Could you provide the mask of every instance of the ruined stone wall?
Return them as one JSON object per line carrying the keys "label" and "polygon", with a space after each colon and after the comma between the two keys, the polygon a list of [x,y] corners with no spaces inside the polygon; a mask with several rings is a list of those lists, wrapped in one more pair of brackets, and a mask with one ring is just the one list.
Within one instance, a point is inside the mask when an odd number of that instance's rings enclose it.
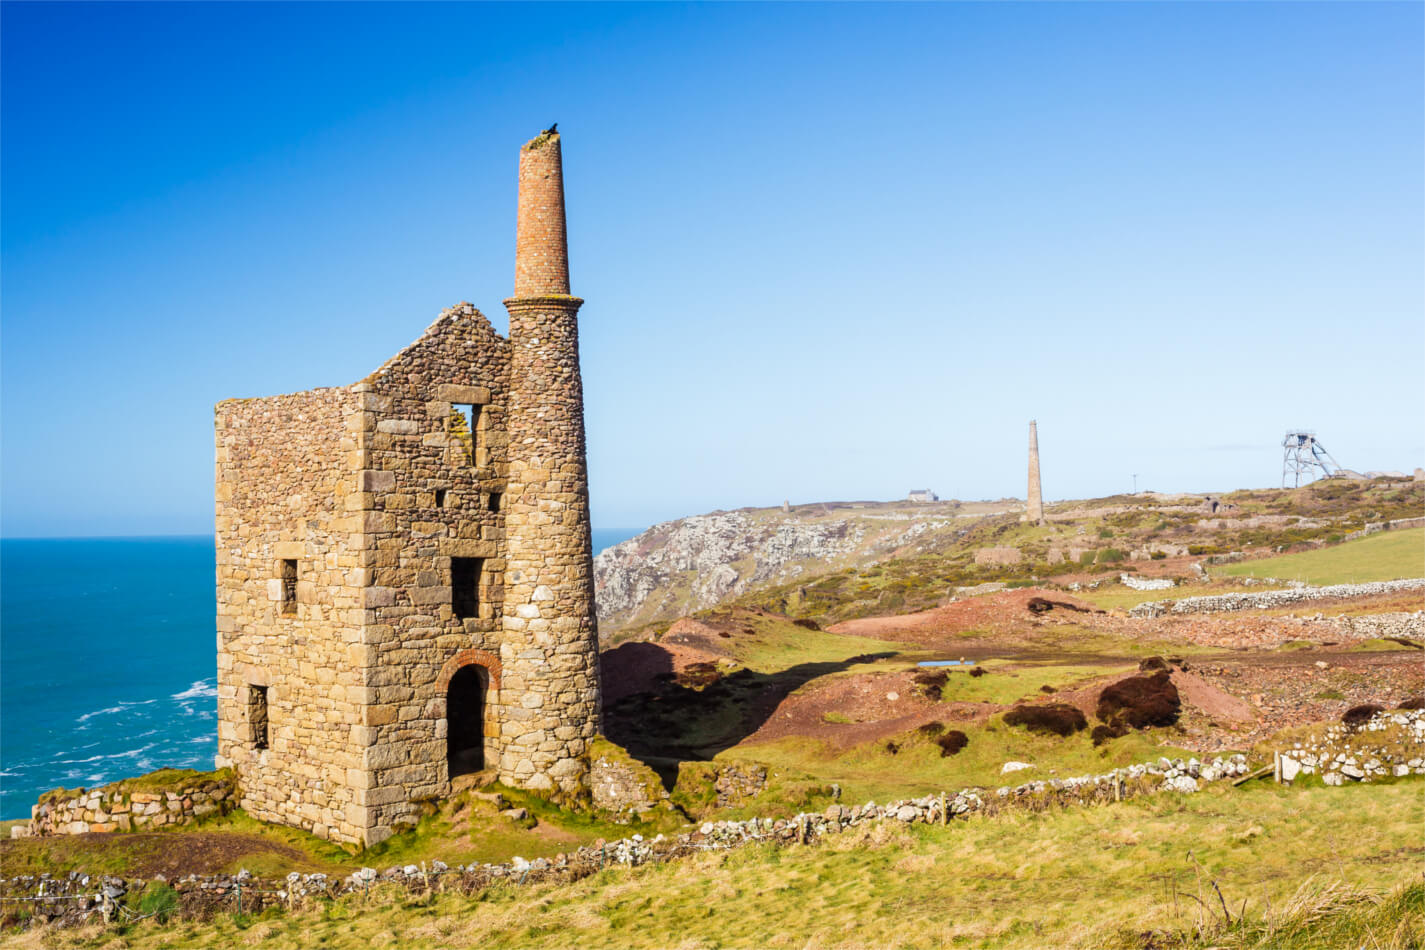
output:
{"label": "ruined stone wall", "polygon": [[[503,556],[503,495],[506,489],[506,397],[509,375],[508,345],[476,308],[463,303],[442,313],[425,334],[361,383],[362,506],[369,582],[364,596],[367,705],[362,720],[364,755],[355,798],[368,807],[368,839],[372,844],[417,818],[415,801],[448,794],[446,688],[454,668],[472,661],[486,668],[485,761],[493,767],[500,753],[499,724],[503,719],[497,670],[490,674],[500,647]],[[451,558],[482,558],[475,616],[456,616]],[[459,405],[479,407],[475,431],[468,433]]]}
{"label": "ruined stone wall", "polygon": [[125,781],[92,789],[60,790],[47,794],[32,808],[30,823],[12,828],[11,838],[112,832],[188,824],[208,816],[225,814],[231,808],[237,787],[230,772],[205,774],[170,788],[133,791]]}
{"label": "ruined stone wall", "polygon": [[[236,767],[241,777],[242,806],[256,818],[293,825],[323,837],[360,841],[365,827],[364,808],[355,799],[348,775],[362,766],[361,736],[366,650],[362,643],[362,592],[368,583],[356,471],[352,463],[359,450],[358,394],[342,389],[321,389],[302,393],[219,403],[216,409],[216,532],[219,743],[217,765]],[[267,749],[256,747],[253,692],[264,688],[267,701]],[[296,560],[295,602],[285,606],[281,560]]]}

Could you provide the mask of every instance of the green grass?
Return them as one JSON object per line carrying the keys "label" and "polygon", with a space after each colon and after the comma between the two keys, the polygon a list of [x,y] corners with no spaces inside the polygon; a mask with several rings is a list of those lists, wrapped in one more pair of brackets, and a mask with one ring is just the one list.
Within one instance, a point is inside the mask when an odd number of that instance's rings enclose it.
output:
{"label": "green grass", "polygon": [[1337,545],[1300,553],[1213,567],[1213,573],[1237,577],[1273,577],[1285,580],[1297,580],[1313,585],[1342,584],[1425,576],[1425,528],[1383,532]]}
{"label": "green grass", "polygon": [[978,665],[986,671],[985,676],[971,677],[968,672],[957,669],[949,673],[941,690],[941,700],[945,702],[983,702],[999,704],[1011,704],[1018,700],[1044,696],[1039,687],[1047,685],[1058,691],[1073,689],[1099,679],[1130,672],[1137,668],[1136,664],[1107,665],[1095,664],[1031,664],[989,660]]}
{"label": "green grass", "polygon": [[[943,757],[931,738],[913,730],[890,737],[900,751],[891,755],[883,739],[843,749],[802,737],[791,737],[771,742],[741,746],[721,756],[765,764],[771,769],[812,774],[819,782],[841,786],[844,800],[857,803],[872,799],[880,802],[976,786],[994,788],[1033,780],[1103,773],[1113,768],[1166,756],[1185,758],[1193,754],[1171,744],[1176,733],[1170,730],[1135,732],[1095,748],[1087,730],[1066,738],[1034,734],[1022,728],[1007,726],[996,716],[983,726],[945,718],[945,726],[966,733],[969,744],[955,756]],[[1011,761],[1031,762],[1036,768],[1005,775],[1001,772],[1004,763]]]}
{"label": "green grass", "polygon": [[780,617],[770,617],[736,610],[734,619],[753,630],[752,634],[740,633],[725,642],[730,646],[735,660],[749,669],[764,673],[777,673],[803,664],[840,663],[859,656],[885,654],[901,654],[907,650],[906,644],[807,629]]}
{"label": "green grass", "polygon": [[[394,947],[579,947],[584,948],[849,947],[1355,947],[1404,948],[1425,942],[1419,877],[1425,802],[1416,783],[1303,790],[1260,784],[1234,789],[1220,784],[1195,796],[1157,795],[1114,805],[972,820],[947,827],[885,823],[810,847],[757,846],[641,868],[606,870],[571,885],[496,886],[468,897],[452,893],[423,896],[390,887],[289,913],[277,910],[254,919],[220,915],[208,922],[139,923],[117,931],[96,926],[15,934],[8,943],[16,948],[253,946]],[[1216,889],[1240,924],[1223,927]]]}

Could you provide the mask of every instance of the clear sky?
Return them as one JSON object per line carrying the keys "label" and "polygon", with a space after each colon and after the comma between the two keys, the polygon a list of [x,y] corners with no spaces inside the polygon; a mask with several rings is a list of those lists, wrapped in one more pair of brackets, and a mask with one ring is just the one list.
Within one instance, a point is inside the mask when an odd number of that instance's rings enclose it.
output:
{"label": "clear sky", "polygon": [[212,407],[218,400],[354,382],[418,335],[444,306],[468,299],[505,330],[501,301],[512,289],[517,147],[553,120],[563,133],[573,286],[579,296],[595,528],[630,528],[717,508],[848,498],[891,499],[923,486],[962,499],[1023,495],[1027,421],[1038,418],[1046,497],[1084,497],[1140,488],[1215,491],[1277,483],[1283,431],[1312,426],[1344,466],[1365,470],[1424,465],[1425,273],[1421,3],[774,5],[5,4],[0,10],[0,303],[3,307],[3,533],[10,535],[197,533],[212,530]]}

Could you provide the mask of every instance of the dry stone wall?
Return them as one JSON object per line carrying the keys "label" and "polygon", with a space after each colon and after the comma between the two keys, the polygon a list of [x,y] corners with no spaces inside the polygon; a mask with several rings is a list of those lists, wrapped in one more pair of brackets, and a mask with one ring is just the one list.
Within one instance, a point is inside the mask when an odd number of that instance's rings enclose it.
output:
{"label": "dry stone wall", "polygon": [[1173,614],[1228,612],[1242,610],[1269,609],[1335,598],[1362,597],[1411,590],[1425,590],[1425,577],[1392,581],[1337,585],[1268,591],[1234,593],[1149,602],[1137,605],[1130,610],[1130,616],[1151,618]]}
{"label": "dry stone wall", "polygon": [[45,796],[32,808],[30,823],[11,827],[11,838],[127,831],[188,824],[207,816],[224,814],[233,807],[236,792],[235,783],[230,777],[206,776],[189,784],[158,790],[130,790],[123,782],[88,790],[58,791]]}

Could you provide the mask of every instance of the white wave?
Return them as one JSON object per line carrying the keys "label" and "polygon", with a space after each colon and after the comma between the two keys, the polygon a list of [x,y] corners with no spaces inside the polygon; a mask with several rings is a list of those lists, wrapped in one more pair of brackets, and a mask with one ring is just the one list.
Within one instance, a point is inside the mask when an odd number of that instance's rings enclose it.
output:
{"label": "white wave", "polygon": [[77,718],[77,722],[83,723],[94,717],[122,712],[126,709],[131,707],[151,704],[157,701],[151,699],[142,701],[122,701],[115,706],[86,713]]}
{"label": "white wave", "polygon": [[215,681],[202,680],[192,683],[188,689],[178,693],[172,694],[171,698],[179,701],[191,699],[206,698],[216,698],[218,694]]}
{"label": "white wave", "polygon": [[151,743],[142,747],[109,754],[101,754],[81,759],[62,759],[53,764],[82,764],[111,759],[127,758],[137,756],[154,747],[157,743]]}

